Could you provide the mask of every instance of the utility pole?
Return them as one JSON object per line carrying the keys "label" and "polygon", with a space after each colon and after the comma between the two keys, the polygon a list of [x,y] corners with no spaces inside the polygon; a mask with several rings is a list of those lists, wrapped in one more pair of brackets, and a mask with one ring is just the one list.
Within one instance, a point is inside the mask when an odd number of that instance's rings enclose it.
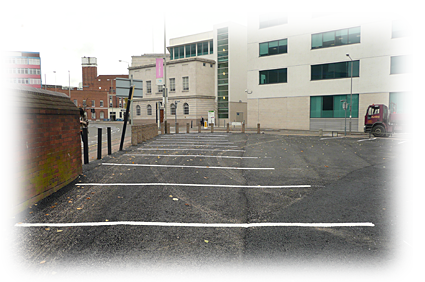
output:
{"label": "utility pole", "polygon": [[168,133],[167,130],[167,111],[168,99],[167,86],[166,88],[167,82],[166,62],[166,20],[165,11],[164,13],[164,55],[163,66],[164,76],[163,95],[164,114],[164,118],[165,132]]}

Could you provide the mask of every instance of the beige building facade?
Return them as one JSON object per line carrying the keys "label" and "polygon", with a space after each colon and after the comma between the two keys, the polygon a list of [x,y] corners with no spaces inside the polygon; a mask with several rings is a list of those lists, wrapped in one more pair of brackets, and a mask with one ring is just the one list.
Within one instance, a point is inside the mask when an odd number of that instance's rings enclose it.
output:
{"label": "beige building facade", "polygon": [[[188,123],[193,127],[197,125],[202,117],[207,118],[208,112],[215,109],[214,77],[215,71],[215,61],[204,58],[195,57],[169,61],[166,62],[166,69],[168,96],[167,113],[167,121],[173,125],[176,121],[182,126]],[[134,100],[133,107],[133,119],[135,124],[157,123],[163,113],[163,90],[163,85],[156,85],[156,58],[162,58],[164,54],[149,54],[140,56],[133,56],[132,61],[132,65],[129,69],[133,79],[143,80],[143,98]]]}

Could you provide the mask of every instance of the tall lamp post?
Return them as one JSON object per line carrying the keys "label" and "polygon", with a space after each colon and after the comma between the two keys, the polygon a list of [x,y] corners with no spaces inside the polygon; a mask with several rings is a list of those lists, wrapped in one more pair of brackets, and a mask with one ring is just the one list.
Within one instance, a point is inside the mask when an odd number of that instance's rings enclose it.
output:
{"label": "tall lamp post", "polygon": [[351,82],[350,93],[350,98],[349,109],[350,113],[349,118],[349,133],[351,136],[352,119],[351,121],[352,115],[352,96],[353,74],[353,61],[349,53],[347,53],[346,56],[349,57],[350,61],[351,68],[350,77]]}

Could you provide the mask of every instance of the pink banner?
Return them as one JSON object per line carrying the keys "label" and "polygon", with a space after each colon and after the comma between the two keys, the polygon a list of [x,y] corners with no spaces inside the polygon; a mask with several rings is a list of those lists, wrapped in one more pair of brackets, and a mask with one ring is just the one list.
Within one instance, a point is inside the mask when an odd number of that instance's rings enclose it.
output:
{"label": "pink banner", "polygon": [[156,78],[163,78],[163,58],[156,58]]}

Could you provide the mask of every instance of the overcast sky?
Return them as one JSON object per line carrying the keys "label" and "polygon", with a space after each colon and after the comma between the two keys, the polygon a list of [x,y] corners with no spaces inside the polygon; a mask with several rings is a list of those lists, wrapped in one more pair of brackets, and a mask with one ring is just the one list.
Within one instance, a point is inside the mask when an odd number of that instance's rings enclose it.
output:
{"label": "overcast sky", "polygon": [[[42,82],[47,74],[47,84],[55,84],[55,75],[52,71],[56,71],[56,84],[68,86],[68,70],[71,71],[71,86],[76,86],[82,81],[81,62],[81,57],[97,57],[97,74],[128,74],[127,63],[120,63],[119,59],[131,63],[131,56],[138,56],[148,53],[164,53],[164,12],[126,13],[30,13],[26,12],[13,16],[4,29],[1,39],[1,51],[21,51],[40,52],[41,62]],[[214,24],[230,21],[247,26],[247,12],[227,13],[221,12],[203,13],[199,12],[177,13],[166,12],[167,35],[167,47],[171,38],[179,37],[212,30]]]}

